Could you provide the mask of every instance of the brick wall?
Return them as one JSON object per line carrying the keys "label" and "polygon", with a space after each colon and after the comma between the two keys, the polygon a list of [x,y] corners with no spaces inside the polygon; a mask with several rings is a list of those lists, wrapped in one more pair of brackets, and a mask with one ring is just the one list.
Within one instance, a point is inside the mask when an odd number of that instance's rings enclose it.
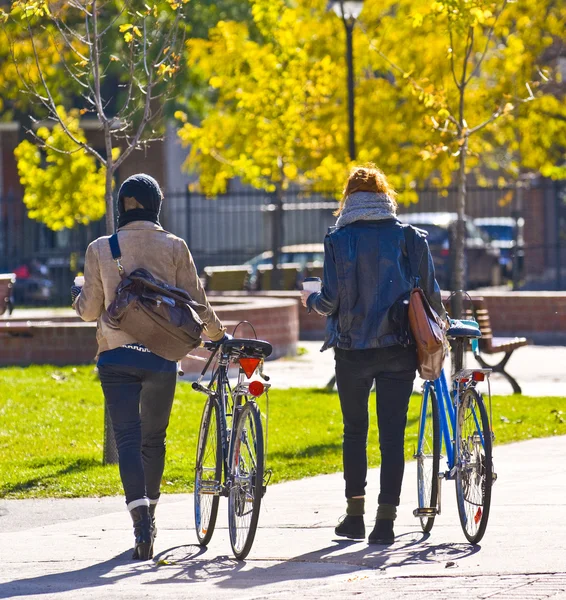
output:
{"label": "brick wall", "polygon": [[505,293],[483,292],[482,295],[486,301],[494,334],[501,336],[523,336],[539,343],[566,344],[566,292],[509,292]]}
{"label": "brick wall", "polygon": [[[96,324],[83,322],[69,315],[54,315],[52,320],[43,315],[41,318],[18,320],[18,310],[10,319],[0,319],[0,366],[39,364],[51,364],[60,365],[89,363],[94,359],[97,350],[96,337]],[[258,338],[268,340],[273,346],[273,358],[296,354],[296,348],[299,335],[299,325],[297,303],[292,299],[270,299],[266,298],[230,299],[215,298],[213,304],[221,320],[227,324],[230,333],[238,322],[248,320],[254,325]],[[236,333],[241,337],[254,337],[252,330],[243,324]],[[201,370],[202,365],[193,366],[186,364],[187,371]]]}
{"label": "brick wall", "polygon": [[[566,345],[566,292],[481,292],[488,305],[493,332],[496,336],[511,337],[519,336],[526,337],[535,343]],[[262,296],[294,299],[297,302],[300,326],[299,339],[314,340],[324,338],[326,318],[307,313],[300,303],[300,292],[259,292],[255,294]],[[230,292],[225,294],[236,296],[244,296],[247,292]]]}
{"label": "brick wall", "polygon": [[[256,297],[294,300],[297,307],[299,326],[299,339],[306,340],[320,340],[324,339],[326,322],[326,318],[319,315],[313,312],[309,314],[301,303],[299,291],[267,291],[259,292],[231,291],[229,292],[221,292],[222,297],[239,298]],[[210,292],[208,296],[214,298],[214,292]]]}
{"label": "brick wall", "polygon": [[0,321],[0,366],[18,365],[43,364],[65,365],[70,364],[85,364],[91,362],[96,353],[96,324],[79,322],[68,323],[62,322],[46,322],[18,321],[12,319]]}

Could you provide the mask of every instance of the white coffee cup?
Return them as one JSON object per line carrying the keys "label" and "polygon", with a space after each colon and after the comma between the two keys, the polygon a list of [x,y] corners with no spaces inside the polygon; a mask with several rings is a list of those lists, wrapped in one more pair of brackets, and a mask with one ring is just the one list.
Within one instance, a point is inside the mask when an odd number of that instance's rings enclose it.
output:
{"label": "white coffee cup", "polygon": [[302,286],[303,284],[303,290],[311,292],[311,293],[320,292],[322,284],[320,277],[308,277],[303,280]]}
{"label": "white coffee cup", "polygon": [[83,287],[85,279],[84,276],[76,276],[74,280],[74,285],[79,287]]}

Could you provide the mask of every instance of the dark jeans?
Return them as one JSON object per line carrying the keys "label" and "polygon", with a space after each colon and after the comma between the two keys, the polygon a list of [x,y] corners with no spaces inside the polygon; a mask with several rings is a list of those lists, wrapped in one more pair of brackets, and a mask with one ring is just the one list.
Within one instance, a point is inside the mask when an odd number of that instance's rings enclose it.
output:
{"label": "dark jeans", "polygon": [[146,497],[153,499],[159,498],[165,458],[165,439],[176,386],[176,373],[145,370],[123,365],[99,365],[99,374],[107,406],[111,419],[116,440],[119,458],[119,469],[127,503]]}
{"label": "dark jeans", "polygon": [[402,480],[404,471],[404,438],[408,407],[417,368],[416,352],[414,347],[393,346],[385,348],[364,350],[335,350],[336,380],[344,422],[343,453],[344,474],[347,498],[365,495],[367,470],[368,401],[374,380],[376,385],[377,414],[381,460],[379,504],[399,505]]}

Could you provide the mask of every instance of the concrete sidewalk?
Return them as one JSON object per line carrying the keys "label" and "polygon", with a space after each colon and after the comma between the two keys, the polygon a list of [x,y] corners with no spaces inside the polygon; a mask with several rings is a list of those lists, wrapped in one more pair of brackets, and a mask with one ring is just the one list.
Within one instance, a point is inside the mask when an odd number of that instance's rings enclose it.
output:
{"label": "concrete sidewalk", "polygon": [[[342,475],[334,474],[270,486],[264,500],[256,540],[247,561],[239,562],[232,558],[227,528],[226,501],[222,499],[217,528],[209,548],[196,546],[191,495],[166,496],[158,508],[158,534],[155,560],[140,563],[129,560],[132,539],[131,526],[121,498],[53,500],[0,501],[0,598],[88,599],[157,599],[300,598],[467,599],[566,598],[566,523],[564,517],[566,493],[566,436],[495,447],[494,456],[498,478],[493,491],[493,503],[487,532],[479,547],[468,544],[459,526],[453,481],[444,483],[442,511],[430,535],[423,535],[412,511],[416,504],[416,463],[408,463],[396,528],[397,540],[392,547],[368,546],[366,542],[348,542],[335,537],[333,529],[344,507]],[[376,503],[379,472],[373,469],[369,474],[367,528],[371,528]]]}

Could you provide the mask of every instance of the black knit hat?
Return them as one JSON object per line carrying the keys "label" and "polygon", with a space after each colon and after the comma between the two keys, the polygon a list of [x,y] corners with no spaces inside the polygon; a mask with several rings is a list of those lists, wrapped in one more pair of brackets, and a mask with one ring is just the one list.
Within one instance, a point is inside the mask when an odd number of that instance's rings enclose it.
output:
{"label": "black knit hat", "polygon": [[128,177],[122,184],[119,190],[118,197],[118,210],[119,214],[125,213],[124,202],[124,198],[129,197],[133,197],[147,210],[158,216],[160,211],[163,197],[159,184],[153,177],[143,173],[139,173]]}

